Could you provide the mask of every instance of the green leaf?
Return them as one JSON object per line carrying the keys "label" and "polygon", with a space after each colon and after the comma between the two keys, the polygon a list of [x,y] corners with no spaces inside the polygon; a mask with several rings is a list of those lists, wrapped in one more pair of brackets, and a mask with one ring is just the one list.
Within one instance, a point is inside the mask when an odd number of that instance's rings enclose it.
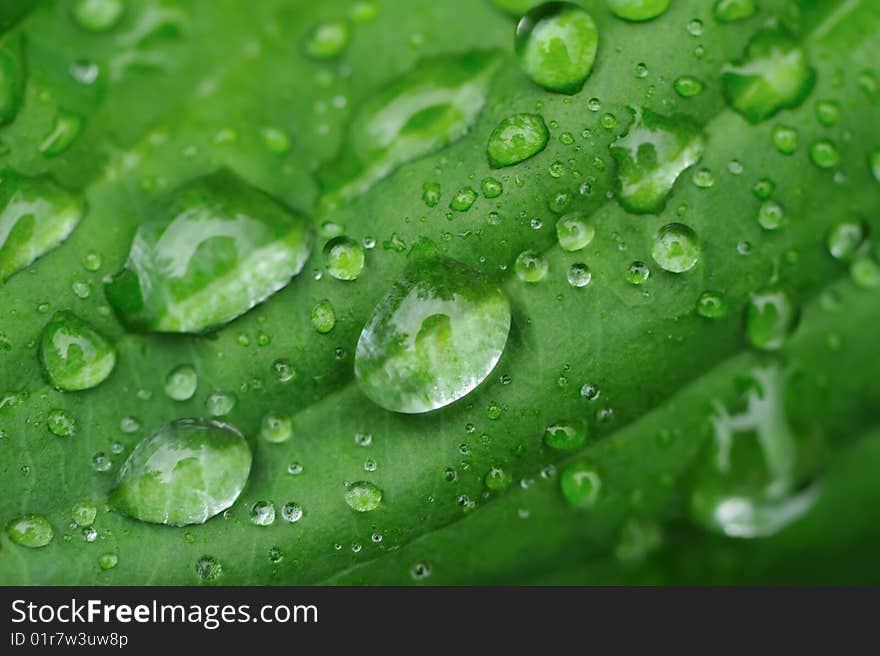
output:
{"label": "green leaf", "polygon": [[[873,1],[800,0],[765,0],[751,19],[716,22],[712,3],[680,0],[648,22],[621,21],[600,1],[583,2],[600,34],[596,60],[582,91],[571,96],[547,92],[528,80],[513,53],[515,23],[489,1],[375,3],[377,13],[354,18],[348,2],[300,3],[264,0],[243,11],[235,0],[208,3],[131,0],[118,23],[100,34],[79,28],[64,3],[47,3],[3,21],[5,39],[22,38],[27,82],[16,119],[0,129],[0,168],[83,195],[89,208],[70,236],[0,284],[0,524],[47,545],[29,549],[7,531],[0,538],[0,582],[8,584],[378,584],[806,582],[876,583],[880,395],[876,334],[880,311],[876,280],[880,187],[871,167],[880,142],[876,32],[880,10]],[[371,401],[354,376],[358,339],[387,292],[434,258],[452,258],[503,294],[510,308],[510,332],[499,361],[472,391],[440,409],[413,415],[390,411]],[[246,305],[220,279],[239,276],[237,257],[213,257],[180,288],[168,283],[163,300],[141,316],[136,296],[107,299],[102,280],[127,268],[132,244],[186,184],[224,168],[235,173],[209,195],[261,198],[276,217],[251,239],[272,241],[300,216],[313,216],[317,242],[305,272],[249,295]],[[252,460],[247,483],[227,511],[185,528],[158,526],[107,506],[123,465],[157,431],[178,419],[220,416],[247,437]],[[38,338],[57,310],[86,320],[118,353],[112,376],[92,389],[65,393],[43,379]],[[724,66],[745,66],[748,43],[772,22],[785,27],[816,77],[806,98],[770,83],[732,88]],[[548,138],[531,156],[494,170],[486,153],[496,127],[518,114],[540,116]],[[639,129],[633,107],[702,134],[701,158],[679,156],[693,138],[640,140],[629,161],[613,151]],[[341,236],[363,245],[364,264],[354,281],[328,275],[324,244]],[[331,60],[313,60],[305,48],[318,26],[341,21],[351,30]],[[784,288],[798,321],[767,315],[746,321],[753,296]],[[842,260],[827,249],[829,229],[857,216],[867,237]],[[83,118],[76,136],[53,158],[39,150],[63,111]],[[199,491],[187,474],[178,488],[156,487],[154,501],[187,511],[180,494]],[[454,335],[442,318],[430,320],[423,335],[439,358]],[[168,310],[197,298],[175,326],[211,333],[158,334]],[[694,232],[697,249],[678,267],[691,244],[656,241],[676,223]],[[788,220],[770,231],[758,221],[765,201],[778,202]],[[829,141],[840,155],[830,169],[814,165],[809,152]],[[516,263],[524,253],[545,272],[536,283],[519,280]],[[702,93],[682,98],[673,83],[685,74],[705,83]],[[797,132],[790,155],[777,150],[773,134],[780,125]],[[817,120],[817,102],[838,102],[840,117],[832,126]],[[643,194],[628,207],[620,175],[642,183]],[[544,438],[549,426],[577,426],[573,439]],[[772,397],[771,424],[750,412]],[[730,434],[729,468],[718,464]],[[651,175],[668,160],[675,175]],[[116,313],[146,330],[129,331]],[[752,510],[719,516],[717,508]]]}

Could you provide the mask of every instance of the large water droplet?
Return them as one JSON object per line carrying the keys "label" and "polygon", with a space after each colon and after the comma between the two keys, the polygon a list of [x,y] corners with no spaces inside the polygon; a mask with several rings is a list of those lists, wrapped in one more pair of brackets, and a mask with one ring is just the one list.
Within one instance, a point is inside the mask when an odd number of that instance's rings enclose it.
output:
{"label": "large water droplet", "polygon": [[687,226],[679,223],[673,223],[663,227],[655,237],[652,252],[653,259],[665,270],[674,273],[682,273],[688,271],[694,267],[699,259],[701,251],[698,238],[695,232]]}
{"label": "large water droplet", "polygon": [[0,176],[0,282],[4,281],[62,243],[80,222],[85,209],[85,203],[81,196],[70,193],[47,178],[28,178],[4,171]]}
{"label": "large water droplet", "polygon": [[505,119],[497,126],[490,136],[487,148],[488,161],[493,168],[502,168],[517,164],[536,155],[545,149],[549,140],[549,133],[542,116],[535,114],[516,114]]}
{"label": "large water droplet", "polygon": [[764,350],[779,350],[796,327],[799,316],[798,307],[790,294],[782,288],[777,286],[772,286],[751,295],[746,312],[746,332],[750,343],[757,348]]}
{"label": "large water droplet", "polygon": [[535,82],[547,90],[569,94],[578,93],[592,70],[598,48],[599,36],[596,24],[592,17],[579,6],[566,2],[549,2],[532,9],[520,20],[516,32],[515,49],[523,71]]}
{"label": "large water droplet", "polygon": [[63,311],[55,314],[52,320],[43,328],[40,341],[40,357],[45,373],[52,384],[61,389],[68,391],[77,391],[93,388],[105,380],[113,370],[116,362],[116,350],[108,341],[88,324],[69,311]]}
{"label": "large water droplet", "polygon": [[790,109],[799,106],[812,90],[816,79],[815,71],[810,66],[804,53],[790,34],[781,28],[762,30],[750,41],[741,60],[725,65],[722,74],[723,92],[728,103],[751,123],[758,123],[773,116],[782,109]]}
{"label": "large water droplet", "polygon": [[645,21],[653,19],[664,13],[670,6],[672,0],[607,0],[608,7],[614,14],[620,18],[631,21]]}
{"label": "large water droplet", "polygon": [[522,282],[533,283],[539,282],[545,278],[549,270],[549,264],[543,255],[533,250],[528,250],[521,253],[516,259],[514,267],[516,275]]}
{"label": "large water droplet", "polygon": [[349,507],[358,512],[366,512],[374,510],[379,507],[383,496],[382,490],[373,483],[365,481],[359,481],[349,484],[347,487],[344,496],[345,501]]}
{"label": "large water droplet", "polygon": [[817,497],[818,487],[814,480],[819,464],[819,446],[815,440],[793,431],[786,416],[784,404],[784,375],[776,364],[752,371],[745,397],[746,411],[731,415],[722,403],[716,402],[712,422],[714,434],[704,461],[698,470],[697,481],[691,496],[691,513],[695,520],[707,529],[732,537],[745,538],[764,537],[775,534],[802,516],[811,508]]}
{"label": "large water droplet", "polygon": [[228,322],[247,311],[283,287],[300,272],[309,254],[311,234],[306,220],[263,192],[248,185],[231,172],[225,170],[187,182],[157,204],[135,235],[126,267],[106,287],[107,297],[125,323],[140,329],[162,332],[199,332]]}
{"label": "large water droplet", "polygon": [[6,125],[14,120],[21,106],[24,96],[26,79],[24,57],[23,36],[19,34],[0,38],[0,126]]}
{"label": "large water droplet", "polygon": [[757,11],[758,7],[757,0],[716,0],[713,9],[715,19],[720,23],[729,23],[744,20],[753,16]]}
{"label": "large water droplet", "polygon": [[676,181],[684,171],[700,160],[704,146],[703,132],[692,120],[684,116],[665,117],[646,109],[631,109],[634,119],[625,135],[613,142],[610,149],[618,167],[616,186],[618,200],[627,211],[635,213],[658,213],[663,209]]}
{"label": "large water droplet", "polygon": [[268,526],[274,523],[276,515],[275,506],[271,501],[260,500],[254,503],[249,510],[249,517],[252,524],[259,526]]}
{"label": "large water droplet", "polygon": [[199,419],[182,419],[163,426],[139,443],[121,468],[117,486],[111,494],[115,507],[128,515],[141,521],[179,526],[202,523],[233,505],[247,481],[251,465],[251,451],[243,435],[229,424]]}
{"label": "large water droplet", "polygon": [[464,54],[438,56],[422,60],[410,71],[365,102],[354,114],[347,131],[346,142],[337,158],[319,171],[323,194],[320,203],[321,210],[330,210],[361,195],[404,163],[435,151],[462,137],[474,123],[485,102],[490,82],[500,62],[498,54],[494,52],[477,51]]}
{"label": "large water droplet", "polygon": [[46,518],[38,515],[27,515],[16,519],[8,523],[6,527],[7,534],[12,541],[17,544],[25,547],[34,548],[44,547],[52,541],[54,534],[53,528]]}
{"label": "large water droplet", "polygon": [[362,391],[382,407],[396,412],[419,413],[443,407],[464,396],[479,385],[497,364],[506,343],[511,319],[509,303],[504,294],[483,275],[458,262],[443,258],[415,261],[379,303],[359,338],[355,361],[355,372]]}

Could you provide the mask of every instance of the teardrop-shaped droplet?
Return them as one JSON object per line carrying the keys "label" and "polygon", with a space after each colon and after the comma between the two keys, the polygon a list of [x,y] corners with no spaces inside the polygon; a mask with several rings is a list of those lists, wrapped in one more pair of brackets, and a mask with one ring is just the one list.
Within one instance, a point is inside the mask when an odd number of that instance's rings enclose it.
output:
{"label": "teardrop-shaped droplet", "polygon": [[645,21],[653,19],[663,14],[670,6],[672,0],[607,0],[608,7],[617,17],[630,21]]}
{"label": "teardrop-shaped droplet", "polygon": [[723,403],[717,401],[710,419],[714,430],[712,439],[697,470],[695,483],[690,500],[691,515],[696,522],[710,531],[737,538],[758,538],[773,535],[803,516],[815,503],[819,490],[816,479],[821,461],[821,446],[812,435],[794,431],[785,413],[784,392],[785,376],[777,364],[752,370],[744,396],[745,410],[737,414],[731,414]]}
{"label": "teardrop-shaped droplet", "polygon": [[599,38],[598,28],[591,15],[578,6],[568,2],[547,2],[530,11],[520,20],[516,31],[515,48],[522,70],[537,84],[550,91],[572,94],[579,92],[592,69],[598,48]]}
{"label": "teardrop-shaped droplet", "polygon": [[45,517],[38,515],[26,515],[13,520],[7,524],[6,529],[7,534],[12,541],[21,546],[32,548],[44,547],[50,543],[54,536],[53,528]]}
{"label": "teardrop-shaped droplet", "polygon": [[229,424],[200,419],[181,419],[161,427],[138,444],[120,470],[117,486],[111,494],[115,508],[140,521],[178,526],[202,523],[233,505],[247,481],[251,465],[251,451],[243,435]]}
{"label": "teardrop-shaped droplet", "polygon": [[695,232],[687,226],[679,223],[673,223],[663,227],[655,237],[652,252],[653,259],[666,271],[674,273],[683,273],[693,268],[699,260],[701,251],[698,238]]}
{"label": "teardrop-shaped droplet", "polygon": [[757,348],[770,351],[781,349],[796,326],[799,318],[799,309],[791,295],[784,288],[773,286],[751,295],[746,312],[746,333],[750,343]]}
{"label": "teardrop-shaped droplet", "polygon": [[355,358],[355,372],[362,391],[379,405],[389,410],[405,413],[420,413],[443,407],[466,395],[485,379],[500,359],[507,340],[511,318],[509,302],[504,294],[483,275],[454,260],[437,258],[415,262],[379,303],[360,335]]}
{"label": "teardrop-shaped droplet", "polygon": [[535,114],[527,114],[523,113],[511,116],[503,120],[495,129],[490,136],[487,148],[487,155],[489,163],[493,168],[501,168],[515,165],[536,155],[545,149],[549,140],[549,132],[542,116]]}
{"label": "teardrop-shaped droplet", "polygon": [[47,178],[28,178],[7,172],[0,174],[0,282],[4,281],[17,272],[31,264],[38,258],[60,245],[70,234],[81,220],[85,210],[85,203],[82,197],[67,191]]}
{"label": "teardrop-shaped droplet", "polygon": [[56,157],[66,152],[79,135],[83,126],[83,121],[81,117],[65,110],[59,109],[52,128],[43,138],[39,146],[40,152],[46,157]]}
{"label": "teardrop-shaped droplet", "polygon": [[501,60],[496,52],[475,51],[466,54],[442,55],[422,60],[405,75],[384,87],[356,110],[347,129],[345,143],[336,159],[321,168],[318,175],[322,185],[322,196],[319,206],[322,211],[331,210],[361,195],[404,163],[433,152],[464,136],[476,120],[485,103],[490,82]]}
{"label": "teardrop-shaped droplet", "polygon": [[663,209],[676,181],[684,171],[698,162],[702,155],[704,146],[704,138],[701,128],[686,116],[666,117],[645,109],[632,109],[633,121],[625,135],[611,144],[610,151],[617,163],[616,195],[621,205],[628,211],[634,213],[658,213]]}
{"label": "teardrop-shaped droplet", "polygon": [[757,0],[716,0],[713,9],[715,19],[720,23],[730,23],[748,19],[752,17],[757,11],[758,7]]}
{"label": "teardrop-shaped droplet", "polygon": [[186,183],[157,204],[135,235],[126,267],[106,286],[107,298],[124,321],[135,328],[152,331],[194,333],[227,323],[278,291],[300,272],[309,254],[311,235],[308,221],[263,192],[250,186],[231,172],[223,170]]}
{"label": "teardrop-shaped droplet", "polygon": [[794,108],[801,104],[815,86],[816,75],[796,41],[788,32],[780,28],[760,31],[749,43],[741,60],[728,64],[723,68],[722,77],[723,92],[728,103],[751,123],[758,123],[771,117],[781,110]]}
{"label": "teardrop-shaped droplet", "polygon": [[368,512],[374,510],[379,507],[383,496],[383,492],[379,487],[372,483],[367,481],[358,481],[348,485],[345,492],[344,497],[345,501],[349,507],[358,512]]}
{"label": "teardrop-shaped droplet", "polygon": [[24,38],[20,32],[14,35],[0,37],[0,126],[11,123],[17,115],[24,97],[26,78],[24,59]]}
{"label": "teardrop-shaped droplet", "polygon": [[40,357],[45,373],[52,384],[61,389],[68,391],[77,391],[93,388],[108,378],[116,364],[116,351],[112,344],[88,324],[69,311],[63,311],[55,314],[52,320],[43,328],[40,341]]}

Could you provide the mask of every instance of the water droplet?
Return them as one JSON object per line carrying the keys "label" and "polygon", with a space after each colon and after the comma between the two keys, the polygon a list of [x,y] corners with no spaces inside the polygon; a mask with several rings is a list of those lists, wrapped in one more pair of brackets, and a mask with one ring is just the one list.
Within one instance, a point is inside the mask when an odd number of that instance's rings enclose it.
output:
{"label": "water droplet", "polygon": [[422,199],[426,206],[433,208],[438,205],[441,197],[442,189],[440,183],[430,182],[423,183],[422,192]]}
{"label": "water droplet", "polygon": [[293,380],[296,376],[296,372],[291,363],[285,360],[277,360],[273,363],[272,370],[276,377],[280,382],[285,383]]}
{"label": "water droplet", "polygon": [[682,273],[690,270],[696,265],[700,257],[700,247],[696,233],[689,227],[679,223],[673,223],[663,227],[654,238],[654,244],[652,250],[652,257],[664,270],[674,273]]}
{"label": "water droplet", "polygon": [[602,481],[593,464],[586,461],[580,461],[571,464],[564,469],[560,477],[560,485],[563,495],[568,503],[577,508],[587,509],[594,506],[599,496],[602,486]]}
{"label": "water droplet", "polygon": [[493,492],[500,492],[506,489],[511,484],[511,477],[505,470],[497,466],[493,466],[487,473],[484,478],[484,483],[487,489]]}
{"label": "water droplet", "polygon": [[47,419],[47,426],[50,432],[59,437],[67,437],[73,435],[75,431],[75,422],[73,418],[64,411],[56,409],[49,412]]}
{"label": "water droplet", "polygon": [[96,452],[92,458],[92,467],[95,471],[103,473],[109,471],[112,467],[112,461],[102,452]]}
{"label": "water droplet", "polygon": [[352,116],[345,141],[336,159],[318,170],[323,192],[318,211],[331,209],[358,197],[403,164],[438,150],[465,135],[476,120],[485,103],[490,82],[501,61],[498,53],[489,51],[475,51],[464,54],[442,55],[423,59],[399,79],[383,86],[382,91],[359,106]]}
{"label": "water droplet", "polygon": [[782,228],[787,222],[785,212],[782,206],[775,201],[767,200],[760,206],[758,214],[758,223],[764,230],[773,231]]}
{"label": "water droplet", "polygon": [[696,304],[696,310],[698,315],[708,319],[718,319],[726,316],[728,309],[728,304],[725,295],[720,292],[710,291],[705,291],[699,297]]}
{"label": "water droplet", "polygon": [[35,548],[43,547],[49,544],[54,536],[53,528],[46,518],[38,515],[27,515],[13,520],[6,525],[6,533],[13,542],[24,547]]}
{"label": "water droplet", "polygon": [[196,391],[198,384],[198,376],[195,369],[192,365],[185,364],[177,367],[168,374],[165,381],[164,390],[168,397],[176,401],[186,401],[193,397]]}
{"label": "water droplet", "polygon": [[355,371],[361,390],[383,408],[402,413],[422,413],[442,407],[466,395],[484,380],[496,365],[506,344],[510,323],[510,307],[505,295],[483,275],[456,261],[442,258],[418,261],[418,266],[411,266],[380,302],[360,335],[355,360]]}
{"label": "water droplet", "polygon": [[163,426],[140,442],[121,468],[116,488],[111,492],[113,505],[126,514],[141,521],[178,526],[202,523],[233,505],[247,481],[251,465],[251,451],[243,435],[231,425],[203,419],[182,419]]}
{"label": "water droplet", "polygon": [[68,311],[55,313],[53,318],[43,329],[40,341],[40,357],[45,372],[51,383],[58,388],[68,391],[77,391],[93,388],[108,378],[114,368],[116,361],[116,352],[113,346],[89,325]]}
{"label": "water droplet", "polygon": [[699,95],[704,90],[705,86],[703,82],[698,78],[689,75],[685,75],[677,78],[674,82],[674,88],[677,94],[684,98],[690,98]]}
{"label": "water droplet", "polygon": [[260,434],[261,438],[270,443],[282,443],[287,441],[291,438],[293,430],[291,417],[274,414],[268,414],[263,417],[261,424]]}
{"label": "water droplet", "polygon": [[880,288],[880,265],[873,259],[868,256],[862,256],[856,258],[852,263],[850,269],[850,274],[854,284],[863,289],[875,289]]}
{"label": "water droplet", "polygon": [[797,306],[791,295],[785,290],[777,286],[772,286],[751,295],[746,312],[746,331],[749,342],[756,348],[770,351],[780,349],[797,325],[799,314]]}
{"label": "water droplet", "polygon": [[577,288],[584,287],[589,284],[592,278],[592,274],[591,271],[587,265],[582,263],[577,263],[570,266],[567,273],[567,280],[570,285]]}
{"label": "water droplet", "polygon": [[549,140],[549,133],[542,116],[535,114],[517,114],[503,120],[495,129],[490,136],[487,148],[488,161],[493,168],[501,168],[515,165],[536,155],[545,149]]}
{"label": "water droplet", "polygon": [[589,221],[587,215],[580,213],[573,213],[564,216],[557,221],[556,228],[558,241],[561,248],[566,251],[572,252],[581,250],[591,243],[595,235],[595,228]]}
{"label": "water droplet", "polygon": [[99,270],[102,264],[102,255],[96,251],[90,251],[84,255],[83,260],[82,260],[84,268],[88,271],[95,272]]}
{"label": "water droplet", "polygon": [[348,485],[344,497],[345,501],[349,507],[358,512],[366,512],[371,511],[379,507],[383,494],[382,490],[372,483],[365,481],[358,481]]}
{"label": "water droplet", "polygon": [[772,135],[774,144],[779,152],[784,155],[791,155],[795,153],[798,147],[799,141],[799,136],[798,132],[795,128],[784,125],[779,125],[774,127]]}
{"label": "water droplet", "polygon": [[757,181],[753,187],[753,192],[756,197],[761,200],[768,200],[775,191],[776,186],[773,181],[765,178]]}
{"label": "water droplet", "polygon": [[0,282],[4,281],[62,243],[79,223],[84,213],[85,205],[83,198],[66,191],[47,178],[27,178],[5,171],[0,178]]}
{"label": "water droplet", "polygon": [[805,514],[817,499],[818,487],[813,480],[819,465],[819,446],[813,436],[795,433],[786,417],[784,399],[784,375],[776,364],[752,371],[745,394],[746,411],[731,416],[723,404],[717,401],[711,419],[714,435],[701,466],[697,467],[696,482],[690,498],[691,514],[695,521],[709,530],[732,537],[755,538],[773,535]]}
{"label": "water droplet", "polygon": [[820,140],[813,143],[810,148],[810,158],[813,163],[820,168],[827,169],[836,167],[841,162],[841,155],[836,145],[831,140]]}
{"label": "water droplet", "polygon": [[730,23],[747,19],[752,17],[757,11],[758,7],[757,0],[716,0],[713,9],[715,19],[720,23]]}
{"label": "water droplet", "polygon": [[72,8],[73,16],[78,26],[84,30],[91,32],[105,32],[110,30],[119,23],[124,13],[125,7],[123,0],[76,0]]}
{"label": "water droplet", "polygon": [[413,580],[420,581],[428,578],[431,574],[431,568],[429,564],[425,562],[419,562],[412,566],[410,570],[410,575]]}
{"label": "water droplet", "polygon": [[118,564],[118,554],[111,552],[107,552],[98,556],[97,562],[101,570],[109,570],[115,568]]}
{"label": "water droplet", "polygon": [[157,204],[135,235],[126,267],[106,287],[106,295],[120,317],[132,327],[161,332],[198,332],[227,323],[264,300],[286,285],[302,268],[309,254],[311,235],[305,217],[296,214],[263,192],[248,185],[227,169],[188,182],[174,191]]}
{"label": "water droplet", "polygon": [[270,501],[261,500],[253,503],[249,511],[249,518],[252,524],[259,526],[268,526],[274,523],[276,514],[274,504]]}
{"label": "water droplet", "polygon": [[211,556],[202,556],[196,563],[195,568],[197,576],[203,581],[210,582],[219,578],[222,573],[222,565],[218,560]]}
{"label": "water droplet", "polygon": [[454,194],[450,203],[449,208],[457,212],[466,212],[472,207],[477,198],[477,193],[473,188],[468,186],[460,189]]}
{"label": "water droplet", "polygon": [[703,24],[701,20],[697,19],[693,19],[687,23],[687,29],[688,33],[692,36],[701,36],[703,33]]}
{"label": "water droplet", "polygon": [[839,121],[840,115],[840,106],[838,102],[829,100],[816,102],[816,116],[818,121],[823,125],[827,127],[833,127]]}
{"label": "water droplet", "polygon": [[722,87],[727,102],[748,121],[755,124],[771,117],[783,109],[791,109],[799,106],[812,90],[815,84],[816,76],[794,37],[782,28],[771,28],[759,32],[748,44],[741,60],[725,65],[722,72]]}
{"label": "water droplet", "polygon": [[364,253],[362,245],[358,242],[346,236],[338,236],[328,241],[323,249],[328,273],[336,279],[346,281],[356,280],[362,272],[364,265]]}
{"label": "water droplet", "polygon": [[59,109],[52,129],[43,139],[39,146],[40,152],[47,157],[55,157],[64,153],[75,141],[81,131],[83,124],[82,118],[63,109]]}
{"label": "water droplet", "polygon": [[316,304],[312,309],[310,314],[311,322],[316,331],[322,334],[326,334],[333,330],[336,324],[336,318],[335,311],[329,300],[324,299]]}
{"label": "water droplet", "polygon": [[230,413],[235,406],[237,401],[234,395],[224,392],[214,392],[206,398],[205,407],[210,416],[217,417],[221,417]]}
{"label": "water droplet", "polygon": [[334,59],[340,56],[347,46],[350,39],[350,31],[347,23],[343,21],[333,21],[320,24],[314,27],[307,37],[304,47],[306,54],[313,59],[322,60]]}
{"label": "water droplet", "polygon": [[650,278],[650,269],[644,262],[636,261],[631,263],[626,272],[626,280],[630,285],[639,286],[645,283]]}
{"label": "water droplet", "polygon": [[90,504],[81,503],[74,506],[71,511],[71,517],[75,524],[80,527],[87,527],[93,524],[97,515],[97,510],[95,506]]}
{"label": "water droplet", "polygon": [[609,9],[618,17],[629,21],[645,21],[653,19],[663,14],[670,6],[672,0],[608,0]]}
{"label": "water droplet", "polygon": [[549,264],[543,255],[535,251],[528,250],[521,253],[516,259],[514,267],[517,276],[522,282],[533,283],[539,282],[545,278],[549,270]]}
{"label": "water droplet", "polygon": [[302,506],[294,502],[287,502],[282,508],[281,515],[284,520],[290,523],[296,523],[302,519],[304,512]]}
{"label": "water droplet", "polygon": [[593,68],[599,41],[599,33],[595,22],[589,14],[577,5],[566,2],[550,2],[538,5],[522,17],[516,29],[515,50],[521,67],[528,77],[547,90],[568,94],[579,92]]}
{"label": "water droplet", "polygon": [[287,470],[288,474],[296,476],[303,472],[303,466],[298,462],[292,462],[288,464]]}
{"label": "water droplet", "polygon": [[549,448],[560,451],[570,451],[575,450],[583,446],[586,441],[588,433],[588,428],[586,422],[582,420],[567,420],[565,421],[559,421],[547,427],[544,434],[544,442]]}
{"label": "water droplet", "polygon": [[503,193],[503,186],[501,182],[495,178],[491,177],[486,177],[481,182],[481,190],[485,198],[490,199],[496,198]]}
{"label": "water droplet", "polygon": [[835,259],[849,260],[857,254],[867,238],[867,227],[861,219],[853,218],[838,222],[829,230],[826,240],[828,251]]}
{"label": "water droplet", "polygon": [[24,98],[26,82],[26,74],[24,54],[24,38],[22,34],[12,35],[6,34],[0,41],[0,126],[11,123],[17,115]]}
{"label": "water droplet", "polygon": [[261,129],[260,134],[264,144],[269,151],[277,155],[283,155],[289,152],[292,146],[290,136],[283,130],[276,127],[267,126]]}
{"label": "water droplet", "polygon": [[611,153],[618,165],[616,185],[616,194],[620,203],[627,211],[635,213],[658,213],[663,209],[677,179],[687,169],[700,160],[704,146],[704,139],[701,129],[690,119],[683,116],[665,117],[646,109],[631,109],[634,119],[626,133],[610,145]]}

